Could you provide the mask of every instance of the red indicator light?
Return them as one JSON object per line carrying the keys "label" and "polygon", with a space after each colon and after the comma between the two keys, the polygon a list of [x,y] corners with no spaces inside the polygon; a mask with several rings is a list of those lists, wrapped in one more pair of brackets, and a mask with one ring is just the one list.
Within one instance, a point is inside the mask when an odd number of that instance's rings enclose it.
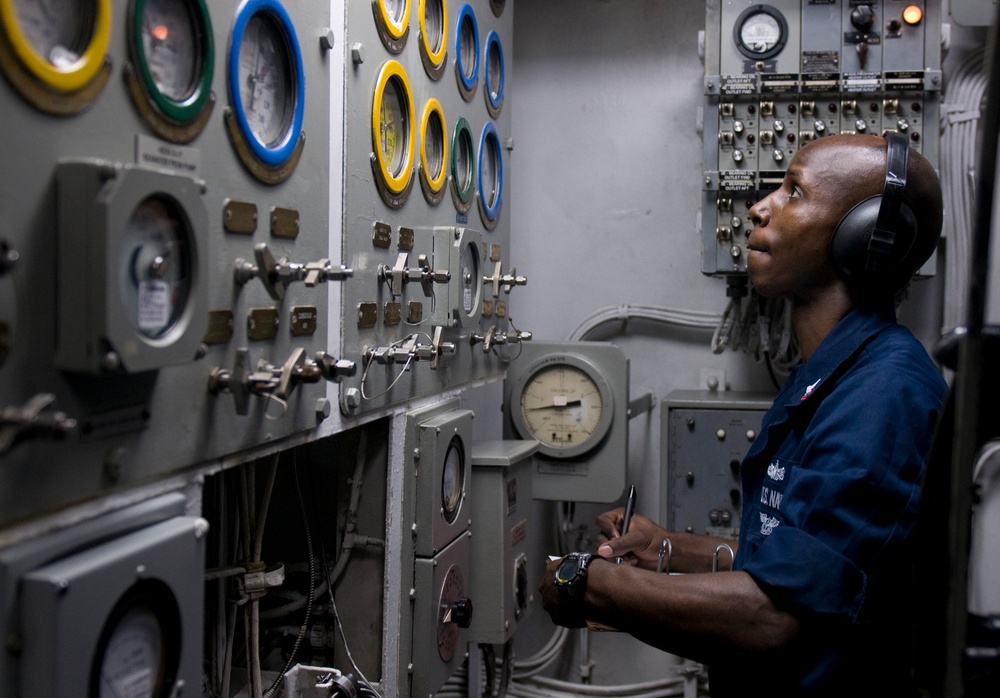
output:
{"label": "red indicator light", "polygon": [[919,24],[923,16],[923,11],[921,7],[916,5],[910,5],[903,10],[902,16],[905,23],[911,25],[915,25]]}

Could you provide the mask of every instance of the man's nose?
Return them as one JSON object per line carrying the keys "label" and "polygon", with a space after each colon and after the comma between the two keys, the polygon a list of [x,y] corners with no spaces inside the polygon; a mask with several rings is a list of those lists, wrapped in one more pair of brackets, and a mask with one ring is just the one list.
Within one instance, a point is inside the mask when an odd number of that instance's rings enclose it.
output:
{"label": "man's nose", "polygon": [[748,214],[749,219],[755,227],[765,226],[769,218],[769,212],[766,203],[768,198],[766,197],[758,201],[749,209]]}

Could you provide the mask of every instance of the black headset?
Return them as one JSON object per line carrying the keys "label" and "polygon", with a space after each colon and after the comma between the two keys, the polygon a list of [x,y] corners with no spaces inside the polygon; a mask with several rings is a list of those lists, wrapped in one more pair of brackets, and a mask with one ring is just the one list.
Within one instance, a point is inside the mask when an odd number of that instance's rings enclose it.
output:
{"label": "black headset", "polygon": [[884,193],[863,200],[850,209],[840,221],[831,239],[831,256],[835,271],[852,289],[896,292],[906,285],[924,260],[916,260],[910,253],[914,248],[918,233],[916,219],[910,207],[903,202],[909,153],[909,142],[904,134],[892,131],[884,134],[888,144]]}

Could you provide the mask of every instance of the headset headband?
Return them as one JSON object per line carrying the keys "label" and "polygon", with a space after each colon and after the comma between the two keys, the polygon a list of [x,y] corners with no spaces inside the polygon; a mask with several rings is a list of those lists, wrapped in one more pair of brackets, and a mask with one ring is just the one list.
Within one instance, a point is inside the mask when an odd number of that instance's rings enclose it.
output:
{"label": "headset headband", "polygon": [[892,249],[894,241],[906,184],[906,175],[909,151],[909,144],[906,135],[893,131],[887,131],[884,135],[887,141],[887,154],[885,183],[880,206],[875,225],[868,246],[868,255],[865,271],[876,272],[880,270],[881,263],[888,257]]}

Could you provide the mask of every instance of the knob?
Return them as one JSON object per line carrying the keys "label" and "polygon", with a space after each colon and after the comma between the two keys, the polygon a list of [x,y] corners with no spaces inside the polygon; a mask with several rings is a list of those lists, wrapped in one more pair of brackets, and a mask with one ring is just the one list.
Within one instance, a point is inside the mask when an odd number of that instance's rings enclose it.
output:
{"label": "knob", "polygon": [[773,123],[773,130],[777,133],[781,133],[784,131],[785,127],[783,120],[777,119]]}
{"label": "knob", "polygon": [[784,155],[783,151],[779,149],[775,149],[773,152],[773,157],[774,161],[779,163],[784,160]]}
{"label": "knob", "polygon": [[821,120],[816,120],[814,124],[814,129],[817,134],[823,134],[826,130],[826,123]]}
{"label": "knob", "polygon": [[867,123],[862,119],[858,119],[855,123],[855,128],[858,133],[863,133],[867,131]]}
{"label": "knob", "polygon": [[850,18],[852,25],[858,29],[865,32],[869,30],[874,22],[874,11],[871,5],[858,5],[852,10]]}
{"label": "knob", "polygon": [[741,163],[744,159],[744,155],[743,151],[739,149],[735,149],[732,154],[732,159],[733,157],[734,162]]}
{"label": "knob", "polygon": [[739,120],[733,121],[732,130],[737,134],[742,134],[745,127],[743,122]]}
{"label": "knob", "polygon": [[897,120],[897,127],[900,132],[904,132],[908,130],[910,125],[906,118],[901,118]]}
{"label": "knob", "polygon": [[472,600],[466,597],[463,597],[452,603],[450,611],[450,620],[456,624],[459,628],[468,628],[471,624],[473,609]]}

